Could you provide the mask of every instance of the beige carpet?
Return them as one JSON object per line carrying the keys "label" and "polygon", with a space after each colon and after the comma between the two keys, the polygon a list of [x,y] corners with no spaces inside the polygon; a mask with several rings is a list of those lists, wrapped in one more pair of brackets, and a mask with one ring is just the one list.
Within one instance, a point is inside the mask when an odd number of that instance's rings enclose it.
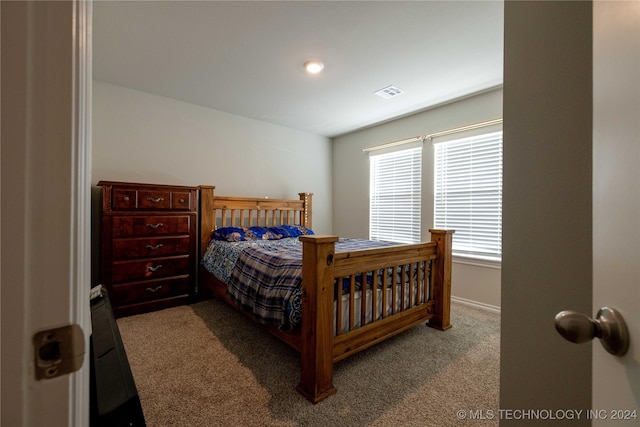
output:
{"label": "beige carpet", "polygon": [[499,378],[499,315],[454,303],[452,307],[452,329],[442,332],[421,325],[335,365],[334,380],[337,394],[316,405],[311,404],[295,391],[299,376],[299,357],[297,353],[219,300],[210,301],[119,319],[118,323],[142,404],[147,426],[462,426],[498,426],[498,419],[486,420],[489,410],[497,414]]}

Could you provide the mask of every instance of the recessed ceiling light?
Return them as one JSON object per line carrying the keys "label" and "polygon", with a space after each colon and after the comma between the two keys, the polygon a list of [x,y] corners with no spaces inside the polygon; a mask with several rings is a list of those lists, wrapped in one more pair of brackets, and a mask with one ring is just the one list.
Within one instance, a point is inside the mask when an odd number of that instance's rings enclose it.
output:
{"label": "recessed ceiling light", "polygon": [[321,72],[325,65],[321,62],[316,60],[308,60],[310,61],[306,61],[303,65],[304,69],[309,73],[314,74]]}

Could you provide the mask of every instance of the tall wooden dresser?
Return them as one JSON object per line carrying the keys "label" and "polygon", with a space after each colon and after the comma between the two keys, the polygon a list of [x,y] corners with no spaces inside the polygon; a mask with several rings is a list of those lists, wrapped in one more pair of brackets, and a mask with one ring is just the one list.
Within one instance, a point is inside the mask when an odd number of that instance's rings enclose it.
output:
{"label": "tall wooden dresser", "polygon": [[195,295],[197,263],[197,216],[198,196],[197,187],[175,186],[103,181],[98,184],[102,189],[100,277],[102,284],[106,287],[116,317],[124,316],[156,310],[186,303]]}

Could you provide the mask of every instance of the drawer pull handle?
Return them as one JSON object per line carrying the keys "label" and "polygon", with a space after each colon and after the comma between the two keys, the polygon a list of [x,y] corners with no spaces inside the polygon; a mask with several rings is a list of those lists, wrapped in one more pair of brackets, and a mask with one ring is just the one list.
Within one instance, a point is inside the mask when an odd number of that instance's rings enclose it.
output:
{"label": "drawer pull handle", "polygon": [[162,197],[152,198],[154,197],[148,196],[147,199],[149,201],[156,203],[164,201],[164,198]]}
{"label": "drawer pull handle", "polygon": [[156,245],[146,245],[146,248],[149,250],[153,251],[158,249],[164,246],[160,243]]}
{"label": "drawer pull handle", "polygon": [[151,266],[149,266],[146,268],[148,272],[155,272],[163,266],[161,265],[159,265],[155,267]]}
{"label": "drawer pull handle", "polygon": [[160,285],[154,288],[146,288],[146,291],[149,292],[154,293],[158,291],[162,288],[162,285]]}
{"label": "drawer pull handle", "polygon": [[185,199],[184,198],[180,198],[179,201],[179,203],[183,204],[185,203]]}
{"label": "drawer pull handle", "polygon": [[156,229],[160,227],[163,227],[164,224],[163,223],[159,223],[153,224],[147,223],[146,226],[147,227],[151,228]]}
{"label": "drawer pull handle", "polygon": [[125,201],[129,201],[131,199],[127,196],[126,196],[122,199]]}

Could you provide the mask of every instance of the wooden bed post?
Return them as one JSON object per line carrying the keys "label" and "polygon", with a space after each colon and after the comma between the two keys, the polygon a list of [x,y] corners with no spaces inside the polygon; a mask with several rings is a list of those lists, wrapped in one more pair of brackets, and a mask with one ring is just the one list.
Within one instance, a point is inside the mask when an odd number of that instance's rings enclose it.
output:
{"label": "wooden bed post", "polygon": [[199,186],[200,192],[200,232],[199,230],[200,236],[199,255],[201,259],[206,250],[211,239],[211,234],[215,229],[215,216],[213,213],[214,209],[213,208],[215,186],[203,185]]}
{"label": "wooden bed post", "polygon": [[307,228],[312,229],[312,222],[311,218],[312,206],[312,199],[313,193],[298,193],[301,201],[303,201],[304,205],[304,209],[301,213],[301,225]]}
{"label": "wooden bed post", "polygon": [[442,230],[430,229],[431,237],[431,241],[437,243],[437,258],[433,263],[432,267],[434,271],[432,276],[434,281],[433,287],[435,304],[435,311],[434,316],[428,321],[428,326],[440,330],[446,330],[451,328],[450,317],[451,285],[452,255],[452,244],[453,230]]}
{"label": "wooden bed post", "polygon": [[334,306],[333,297],[334,290],[333,279],[333,260],[337,236],[328,236],[306,235],[298,238],[303,244],[302,307],[300,356],[301,360],[301,379],[297,389],[303,396],[312,402],[316,403],[332,395],[336,392],[332,382],[333,376],[333,357],[332,332]]}

